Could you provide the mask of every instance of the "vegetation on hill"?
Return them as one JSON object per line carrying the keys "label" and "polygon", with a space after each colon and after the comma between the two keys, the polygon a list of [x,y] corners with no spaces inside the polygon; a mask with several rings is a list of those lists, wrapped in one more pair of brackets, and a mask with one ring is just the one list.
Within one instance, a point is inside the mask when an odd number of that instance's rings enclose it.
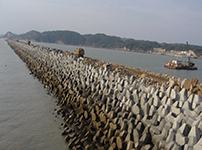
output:
{"label": "vegetation on hill", "polygon": [[[178,51],[186,51],[186,44],[174,44],[160,43],[153,41],[149,41],[130,39],[117,37],[115,36],[110,36],[103,34],[98,33],[93,35],[91,34],[82,35],[76,32],[72,31],[46,31],[41,33],[37,31],[32,30],[24,34],[17,35],[10,32],[7,32],[4,36],[4,38],[17,39],[28,40],[32,40],[38,42],[56,43],[72,45],[80,45],[96,47],[103,48],[120,49],[129,51],[144,52],[153,52],[154,48],[161,48],[166,50],[167,51],[173,50]],[[191,49],[198,57],[202,57],[202,46],[193,45],[189,45],[189,49]]]}
{"label": "vegetation on hill", "polygon": [[60,41],[65,44],[75,45],[79,45],[84,43],[85,39],[83,36],[76,32],[70,31],[48,31],[44,32],[34,38],[37,42],[41,42],[56,43],[59,41]]}
{"label": "vegetation on hill", "polygon": [[33,38],[34,37],[39,36],[41,33],[37,31],[31,30],[33,31],[26,32],[28,33],[18,35],[17,38],[22,39],[32,40]]}
{"label": "vegetation on hill", "polygon": [[120,37],[112,36],[108,36],[104,34],[96,34],[94,35],[90,34],[86,34],[88,35],[84,35],[85,39],[85,43],[83,43],[84,45],[89,46],[99,47],[106,48],[123,48],[124,44],[124,42]]}

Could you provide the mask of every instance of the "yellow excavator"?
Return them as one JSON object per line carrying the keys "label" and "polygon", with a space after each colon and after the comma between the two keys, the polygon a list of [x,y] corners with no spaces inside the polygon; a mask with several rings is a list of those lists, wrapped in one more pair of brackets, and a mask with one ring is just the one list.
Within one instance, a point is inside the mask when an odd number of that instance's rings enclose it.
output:
{"label": "yellow excavator", "polygon": [[78,48],[76,49],[75,50],[75,55],[78,55],[78,57],[83,57],[85,53],[84,49],[82,48]]}

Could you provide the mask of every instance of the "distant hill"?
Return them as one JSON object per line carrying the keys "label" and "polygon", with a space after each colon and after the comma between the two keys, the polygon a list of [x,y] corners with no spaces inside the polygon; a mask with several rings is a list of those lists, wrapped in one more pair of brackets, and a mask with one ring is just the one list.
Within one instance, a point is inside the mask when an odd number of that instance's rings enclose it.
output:
{"label": "distant hill", "polygon": [[18,35],[18,39],[31,40],[35,38],[35,37],[40,35],[41,33],[37,31],[32,30],[28,32],[27,33]]}
{"label": "distant hill", "polygon": [[[167,51],[173,50],[178,51],[186,51],[186,44],[175,44],[159,43],[155,41],[149,41],[130,39],[113,36],[111,36],[99,33],[97,34],[90,34],[82,35],[76,32],[72,31],[46,31],[41,33],[33,30],[26,33],[18,35],[11,33],[13,32],[8,32],[2,37],[6,38],[24,40],[30,40],[38,42],[56,43],[60,44],[77,45],[89,46],[103,48],[119,49],[122,50],[138,52],[152,53],[153,52],[155,48],[159,48],[164,49]],[[198,57],[202,57],[202,46],[193,45],[189,45],[189,49],[191,49]]]}
{"label": "distant hill", "polygon": [[8,31],[3,37],[4,38],[14,39],[18,36],[17,35],[12,33],[13,32]]}
{"label": "distant hill", "polygon": [[83,45],[85,42],[85,37],[76,32],[70,31],[45,31],[47,32],[43,32],[34,38],[35,41],[40,42],[57,43],[61,44],[78,45]]}
{"label": "distant hill", "polygon": [[10,31],[6,33],[3,37],[5,38],[14,39],[28,40],[32,40],[37,36],[41,34],[41,33],[37,31],[32,30],[28,32],[23,34],[18,35],[11,32]]}

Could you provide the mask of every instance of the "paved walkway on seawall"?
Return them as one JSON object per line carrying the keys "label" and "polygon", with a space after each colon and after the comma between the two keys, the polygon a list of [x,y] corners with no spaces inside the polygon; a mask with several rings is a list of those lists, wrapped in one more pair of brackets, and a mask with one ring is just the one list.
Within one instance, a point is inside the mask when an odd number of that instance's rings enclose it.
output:
{"label": "paved walkway on seawall", "polygon": [[158,89],[153,86],[146,86],[144,77],[139,83],[134,76],[120,76],[120,73],[115,74],[108,71],[108,67],[98,69],[90,65],[84,63],[82,58],[78,58],[70,53],[59,50],[44,47],[10,40],[8,40],[9,45],[13,48],[16,53],[27,65],[30,70],[44,85],[54,96],[58,98],[58,103],[62,107],[58,112],[65,121],[64,128],[62,135],[66,136],[66,140],[71,149],[128,149],[154,150],[161,149],[171,149],[175,150],[180,149],[186,150],[197,149],[202,149],[202,98],[198,95],[192,95],[188,96],[188,91],[184,88],[178,93],[175,88],[162,86]]}

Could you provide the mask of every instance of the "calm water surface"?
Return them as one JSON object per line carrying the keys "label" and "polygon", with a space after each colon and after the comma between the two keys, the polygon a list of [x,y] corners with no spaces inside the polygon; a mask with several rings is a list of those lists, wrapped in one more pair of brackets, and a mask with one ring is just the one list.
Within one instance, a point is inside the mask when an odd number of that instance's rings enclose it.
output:
{"label": "calm water surface", "polygon": [[58,109],[56,106],[56,99],[48,95],[46,89],[44,89],[42,84],[38,80],[33,78],[33,76],[29,74],[29,71],[25,64],[14,52],[7,44],[7,43],[4,39],[0,39],[0,150],[67,150],[68,147],[64,139],[61,135],[62,130],[60,126],[62,120],[55,117],[56,113],[54,111],[55,108]]}
{"label": "calm water surface", "polygon": [[[113,50],[97,48],[83,47],[85,50],[85,56],[98,59],[104,60],[106,61],[133,67],[145,70],[148,70],[156,73],[167,74],[170,76],[175,76],[179,78],[188,78],[186,79],[197,78],[201,84],[202,82],[202,60],[200,59],[192,59],[196,65],[197,69],[199,70],[176,70],[168,69],[164,68],[164,64],[165,64],[167,60],[176,59],[176,57],[171,56],[159,55],[140,53],[130,52]],[[36,44],[59,49],[64,50],[66,50],[70,52],[74,52],[75,49],[79,47],[80,46],[61,45],[57,44],[45,43],[41,43],[37,42]],[[178,58],[181,59],[184,63],[186,60],[186,58]]]}

